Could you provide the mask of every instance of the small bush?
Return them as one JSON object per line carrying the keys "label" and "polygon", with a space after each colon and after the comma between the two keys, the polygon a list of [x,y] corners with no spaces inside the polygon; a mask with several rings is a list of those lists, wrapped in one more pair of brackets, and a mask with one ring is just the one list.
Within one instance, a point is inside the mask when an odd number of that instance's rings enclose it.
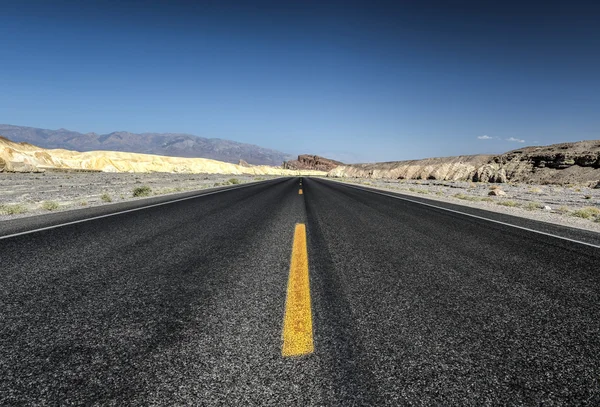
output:
{"label": "small bush", "polygon": [[571,215],[577,217],[588,219],[596,218],[600,217],[600,208],[594,207],[585,207],[580,209],[573,211]]}
{"label": "small bush", "polygon": [[540,204],[542,203],[534,202],[528,202],[524,207],[524,209],[532,211],[536,210],[543,209],[544,205]]}
{"label": "small bush", "polygon": [[150,195],[152,193],[152,189],[150,187],[146,186],[142,186],[134,188],[133,193],[133,197],[146,197]]}
{"label": "small bush", "polygon": [[53,201],[43,201],[41,205],[43,209],[48,210],[46,211],[51,211],[55,210],[59,208],[59,204],[57,202]]}
{"label": "small bush", "polygon": [[236,178],[232,178],[228,180],[228,183],[234,185],[242,183]]}
{"label": "small bush", "polygon": [[27,208],[25,206],[18,204],[0,204],[0,214],[5,215],[11,215],[22,214],[27,212]]}
{"label": "small bush", "polygon": [[483,197],[482,199],[481,197],[481,201],[486,202],[494,202],[494,199],[490,197]]}
{"label": "small bush", "polygon": [[514,201],[510,200],[505,200],[507,201],[501,201],[497,202],[497,205],[505,206],[510,207],[516,207],[520,206],[520,204]]}
{"label": "small bush", "polygon": [[557,212],[561,214],[566,214],[570,212],[570,209],[566,206],[563,205],[556,209],[556,213]]}
{"label": "small bush", "polygon": [[105,202],[112,202],[112,199],[110,195],[106,193],[105,193],[101,195],[101,200]]}
{"label": "small bush", "polygon": [[458,193],[453,196],[456,198],[469,201],[477,202],[482,200],[482,198],[475,196],[467,195],[462,193]]}
{"label": "small bush", "polygon": [[80,206],[87,206],[88,204],[88,202],[86,201],[81,201],[80,204]]}

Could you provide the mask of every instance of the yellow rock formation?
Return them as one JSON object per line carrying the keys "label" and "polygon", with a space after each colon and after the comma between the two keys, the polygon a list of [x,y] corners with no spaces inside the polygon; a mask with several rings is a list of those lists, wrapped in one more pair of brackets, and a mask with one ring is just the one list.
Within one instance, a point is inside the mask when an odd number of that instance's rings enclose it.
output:
{"label": "yellow rock formation", "polygon": [[208,159],[200,158],[189,158],[173,157],[145,154],[105,151],[80,152],[61,149],[46,149],[26,143],[16,143],[0,136],[0,171],[17,172],[43,171],[47,169],[81,170],[111,172],[140,172],[144,173],[153,172],[186,173],[270,175],[326,175],[326,172],[320,171],[291,170],[263,165],[257,166],[245,166]]}

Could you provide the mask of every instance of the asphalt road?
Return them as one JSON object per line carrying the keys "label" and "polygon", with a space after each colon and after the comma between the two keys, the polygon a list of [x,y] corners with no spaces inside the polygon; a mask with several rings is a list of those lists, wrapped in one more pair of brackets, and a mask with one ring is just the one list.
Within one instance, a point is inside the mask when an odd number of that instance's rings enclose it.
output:
{"label": "asphalt road", "polygon": [[[596,405],[600,405],[600,248],[318,179],[304,179],[300,196],[298,179],[286,178],[196,196],[143,209],[107,216],[103,215],[133,208],[109,206],[100,214],[82,210],[50,218],[37,218],[0,225],[0,236],[94,216],[102,218],[0,239],[0,405]],[[298,357],[282,357],[282,328],[295,224],[306,224],[314,347],[314,353]],[[598,245],[599,235],[506,217],[502,221]],[[479,210],[477,216],[495,216]]]}

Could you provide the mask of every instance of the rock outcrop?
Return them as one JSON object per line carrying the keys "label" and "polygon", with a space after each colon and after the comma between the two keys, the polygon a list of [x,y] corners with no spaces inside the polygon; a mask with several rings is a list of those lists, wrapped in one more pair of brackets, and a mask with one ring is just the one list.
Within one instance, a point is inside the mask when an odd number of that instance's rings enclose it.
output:
{"label": "rock outcrop", "polygon": [[81,152],[59,149],[45,149],[26,143],[16,143],[0,136],[0,172],[36,172],[48,170],[94,171],[109,172],[139,172],[143,173],[152,172],[225,174],[276,175],[326,175],[325,171],[295,170],[285,169],[263,165],[253,166],[238,165],[209,159],[173,157],[145,154],[129,153],[109,151],[99,151]]}
{"label": "rock outcrop", "polygon": [[463,180],[470,179],[476,170],[491,160],[493,156],[483,155],[472,155],[470,156],[463,156],[392,162],[368,164],[356,164],[339,166],[329,172],[327,176],[334,177],[390,178],[393,179],[425,179],[448,180]]}
{"label": "rock outcrop", "polygon": [[[583,141],[538,147],[529,147],[511,151],[493,158],[488,166],[493,169],[492,174],[496,171],[504,171],[507,181],[543,184],[553,183],[558,184],[584,184],[593,186],[600,178],[600,140]],[[486,177],[481,177],[484,182]]]}
{"label": "rock outcrop", "polygon": [[329,171],[344,163],[315,155],[299,155],[296,160],[285,161],[283,164],[283,169],[300,170],[306,170]]}
{"label": "rock outcrop", "polygon": [[357,164],[339,166],[328,172],[329,177],[351,177],[374,178],[454,180],[504,183],[513,182],[544,184],[579,184],[593,186],[600,182],[600,139],[570,143],[564,143],[540,147],[528,147],[495,156],[489,155],[475,155],[368,164]]}

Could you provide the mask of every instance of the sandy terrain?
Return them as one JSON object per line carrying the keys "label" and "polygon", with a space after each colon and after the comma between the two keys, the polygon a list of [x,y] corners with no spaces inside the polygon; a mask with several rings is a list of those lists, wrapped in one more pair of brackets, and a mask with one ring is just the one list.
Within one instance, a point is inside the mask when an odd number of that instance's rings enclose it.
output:
{"label": "sandy terrain", "polygon": [[[478,208],[578,228],[600,232],[600,189],[581,186],[536,185],[511,183],[506,184],[477,183],[461,181],[407,180],[372,179],[340,178],[333,180],[385,190]],[[505,192],[506,196],[489,196],[490,190],[498,188]]]}
{"label": "sandy terrain", "polygon": [[92,173],[74,173],[46,172],[44,173],[0,173],[0,220],[13,219],[19,217],[35,215],[56,211],[101,205],[113,202],[120,202],[143,198],[133,196],[133,189],[146,186],[151,189],[148,196],[162,195],[195,190],[200,190],[222,185],[229,185],[236,182],[243,183],[274,178],[270,176],[194,174],[142,173],[137,174],[96,172]]}

